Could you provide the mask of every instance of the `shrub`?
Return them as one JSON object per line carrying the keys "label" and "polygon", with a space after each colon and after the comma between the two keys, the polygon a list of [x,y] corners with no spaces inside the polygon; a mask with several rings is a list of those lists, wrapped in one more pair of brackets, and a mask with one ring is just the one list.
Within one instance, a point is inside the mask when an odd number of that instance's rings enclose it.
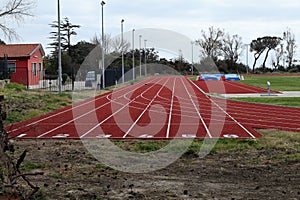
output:
{"label": "shrub", "polygon": [[6,84],[4,88],[7,89],[17,91],[21,91],[26,90],[26,87],[24,85],[16,83],[10,83]]}

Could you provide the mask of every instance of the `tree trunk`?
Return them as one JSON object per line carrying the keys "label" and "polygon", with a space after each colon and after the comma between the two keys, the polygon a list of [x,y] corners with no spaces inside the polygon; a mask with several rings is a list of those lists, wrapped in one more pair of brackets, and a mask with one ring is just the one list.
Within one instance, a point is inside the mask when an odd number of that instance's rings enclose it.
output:
{"label": "tree trunk", "polygon": [[257,61],[263,52],[262,50],[260,53],[256,53],[254,56],[255,58],[253,66],[253,72],[252,73],[256,72],[255,71],[255,68]]}
{"label": "tree trunk", "polygon": [[253,75],[255,72],[255,66],[257,62],[258,58],[255,58],[252,71]]}
{"label": "tree trunk", "polygon": [[271,49],[268,49],[268,50],[265,57],[263,64],[263,70],[265,73],[266,63],[267,59],[269,55],[269,53]]}

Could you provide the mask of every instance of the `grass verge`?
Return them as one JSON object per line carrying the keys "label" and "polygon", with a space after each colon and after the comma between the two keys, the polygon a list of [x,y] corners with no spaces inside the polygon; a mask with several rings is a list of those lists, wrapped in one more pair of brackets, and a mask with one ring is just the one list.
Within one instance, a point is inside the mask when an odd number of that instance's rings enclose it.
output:
{"label": "grass verge", "polygon": [[[296,161],[300,161],[300,134],[298,133],[282,131],[274,130],[258,130],[263,136],[262,138],[254,139],[218,139],[213,147],[210,151],[210,153],[215,154],[225,154],[248,153],[256,153],[260,151],[267,152],[274,152],[275,149],[277,153],[271,156],[271,161],[277,162]],[[124,141],[113,141],[116,145],[125,150],[137,153],[145,153],[159,150],[169,144],[169,141],[157,141],[149,140],[141,141],[137,140],[135,141],[130,141],[126,140]],[[203,138],[198,140],[194,140],[185,155],[193,155],[197,156],[201,147],[203,147]],[[254,162],[264,162],[264,157],[259,158],[255,159],[259,159]]]}
{"label": "grass verge", "polygon": [[289,106],[296,107],[300,107],[300,97],[287,97],[281,98],[271,97],[273,98],[267,97],[259,97],[257,98],[231,98],[234,100],[242,101],[246,102],[257,103],[269,104],[274,105]]}
{"label": "grass verge", "polygon": [[7,125],[18,122],[33,118],[34,117],[48,113],[57,109],[62,108],[66,106],[71,105],[72,101],[71,94],[67,93],[60,95],[57,93],[48,91],[34,90],[27,91],[25,88],[17,84],[7,84],[5,88],[0,91],[0,94],[4,95],[5,99],[4,101],[5,105],[5,109],[7,113],[7,118],[5,121],[5,125]]}

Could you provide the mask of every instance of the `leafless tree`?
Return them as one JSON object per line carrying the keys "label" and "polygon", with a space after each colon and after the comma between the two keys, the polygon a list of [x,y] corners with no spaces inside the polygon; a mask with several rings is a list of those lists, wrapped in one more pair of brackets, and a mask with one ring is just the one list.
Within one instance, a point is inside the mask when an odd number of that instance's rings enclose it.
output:
{"label": "leafless tree", "polygon": [[118,37],[112,40],[112,44],[113,52],[117,53],[121,53],[122,52],[122,48],[123,46],[123,51],[126,52],[128,51],[130,47],[130,43],[128,41],[124,40],[123,39],[123,44],[121,38]]}
{"label": "leafless tree", "polygon": [[[122,45],[123,47],[124,53],[129,51],[130,45],[129,41],[123,40],[123,45],[121,39],[117,37],[118,38],[112,38],[110,34],[105,34],[104,39],[104,50],[106,55],[110,54],[111,53],[121,53],[122,49]],[[91,39],[91,43],[97,45],[99,45],[101,48],[102,42],[102,37],[97,35],[96,35]]]}
{"label": "leafless tree", "polygon": [[234,63],[236,63],[237,62],[240,55],[242,51],[242,47],[243,43],[242,44],[242,39],[240,36],[236,35],[231,36],[230,34],[225,34],[227,35],[223,38],[223,42],[222,49],[224,57],[226,60],[230,60]]}
{"label": "leafless tree", "polygon": [[[104,51],[106,55],[110,54],[112,51],[112,42],[111,35],[109,34],[105,34],[104,37]],[[102,46],[102,36],[98,36],[96,33],[92,39],[91,38],[91,43],[98,46],[98,44],[101,48]]]}
{"label": "leafless tree", "polygon": [[202,38],[198,40],[196,40],[196,44],[198,44],[201,48],[201,52],[204,57],[210,57],[215,59],[219,56],[221,55],[222,40],[224,35],[224,32],[217,28],[216,30],[214,27],[210,27],[207,34],[206,32],[202,30]]}
{"label": "leafless tree", "polygon": [[288,64],[288,67],[291,67],[293,63],[296,51],[297,46],[296,45],[295,35],[292,32],[290,28],[286,28],[288,29],[283,33],[283,38],[286,43],[286,56]]}
{"label": "leafless tree", "polygon": [[284,55],[284,45],[282,44],[280,44],[279,47],[278,47],[275,49],[275,53],[273,59],[272,58],[272,63],[276,71],[277,68],[278,70],[279,65],[280,67],[280,62],[282,59]]}
{"label": "leafless tree", "polygon": [[11,25],[15,23],[19,24],[19,23],[23,22],[26,17],[33,17],[32,10],[34,8],[35,4],[32,0],[7,0],[3,5],[1,1],[2,6],[0,6],[0,29],[8,40],[18,39],[20,37],[19,36],[15,30]]}

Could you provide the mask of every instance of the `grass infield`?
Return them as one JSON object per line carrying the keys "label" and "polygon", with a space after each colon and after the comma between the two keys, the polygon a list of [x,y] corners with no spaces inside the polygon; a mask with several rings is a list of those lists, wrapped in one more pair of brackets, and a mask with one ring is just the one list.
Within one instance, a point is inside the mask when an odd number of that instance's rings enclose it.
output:
{"label": "grass infield", "polygon": [[272,90],[281,91],[300,91],[300,77],[294,76],[245,76],[245,80],[239,82],[250,85],[263,88],[267,88],[267,82],[268,80],[271,84],[271,88]]}
{"label": "grass infield", "polygon": [[277,97],[272,98],[266,97],[267,98],[261,97],[257,97],[259,98],[231,98],[234,100],[242,101],[246,102],[255,103],[260,103],[274,105],[289,106],[296,107],[300,107],[300,97],[294,97],[276,98]]}

